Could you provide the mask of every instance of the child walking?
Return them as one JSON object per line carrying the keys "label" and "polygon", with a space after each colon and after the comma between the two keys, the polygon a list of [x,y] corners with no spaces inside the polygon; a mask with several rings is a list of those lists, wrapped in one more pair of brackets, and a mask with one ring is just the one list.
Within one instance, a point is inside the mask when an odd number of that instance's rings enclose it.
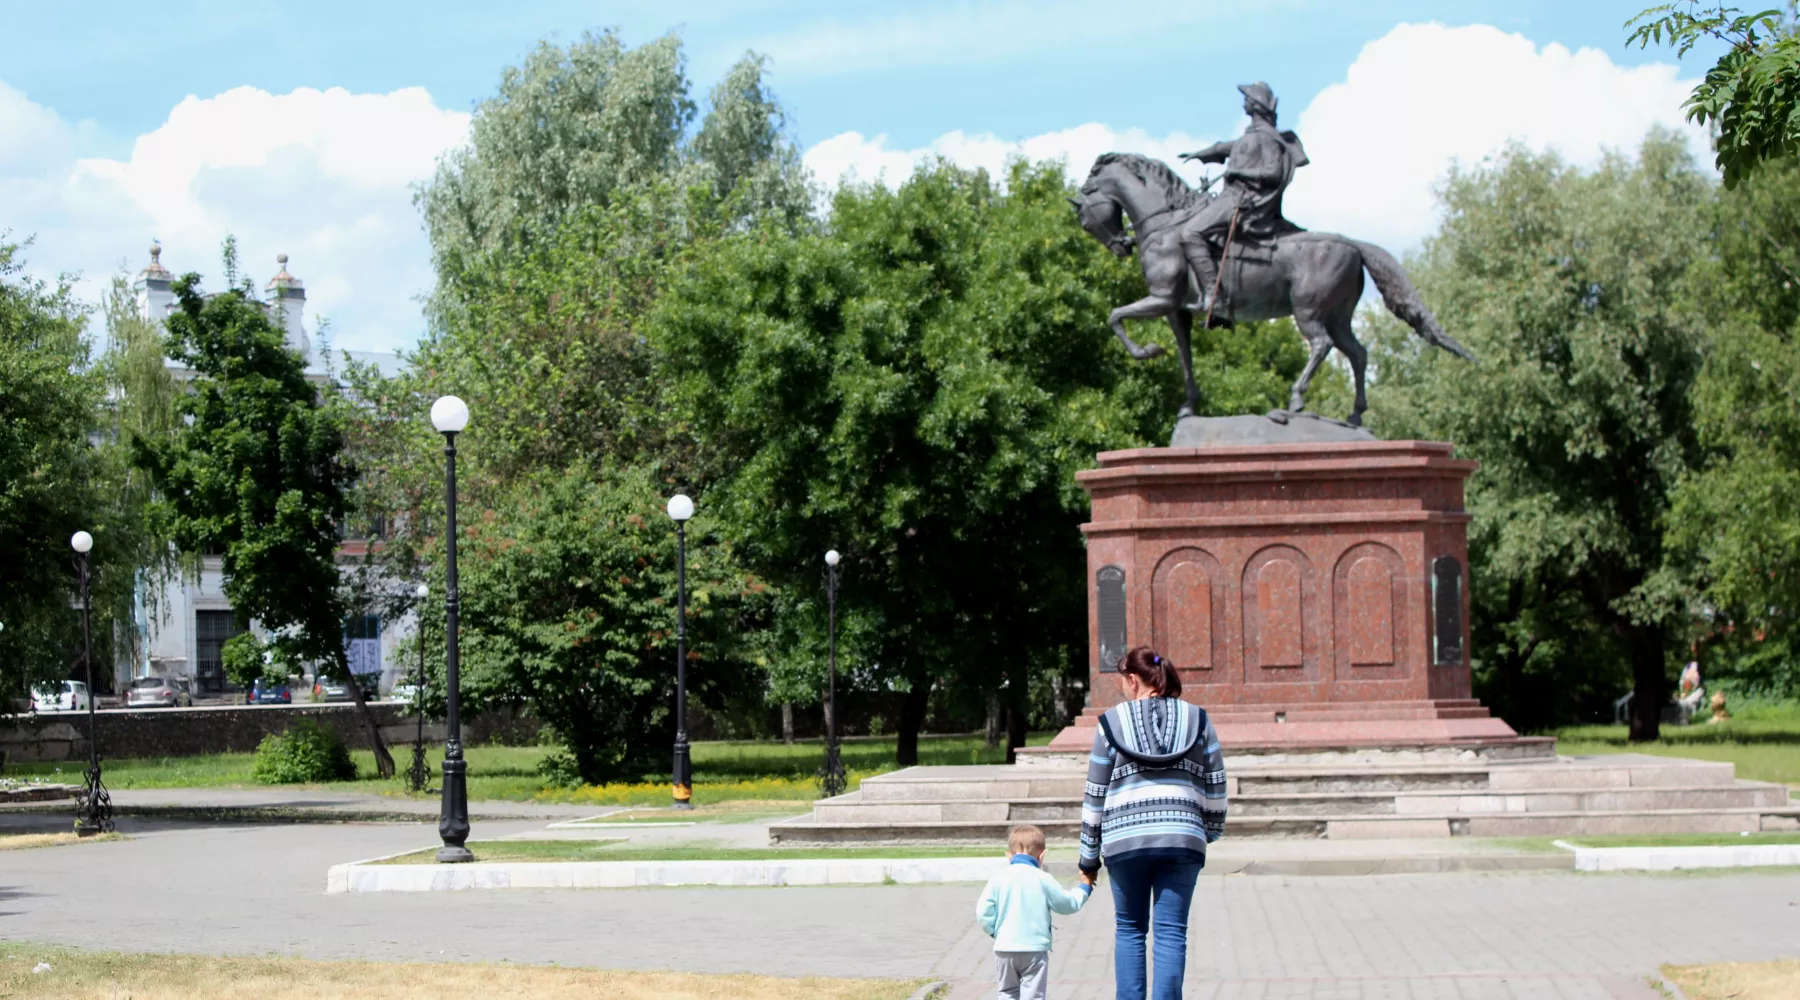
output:
{"label": "child walking", "polygon": [[982,930],[993,937],[999,1000],[1044,1000],[1047,993],[1048,955],[1051,945],[1051,912],[1069,915],[1078,911],[1092,894],[1092,884],[1085,879],[1073,890],[1065,890],[1054,877],[1041,869],[1046,840],[1042,831],[1033,825],[1019,825],[1009,830],[1008,847],[1011,864],[988,882],[975,910]]}

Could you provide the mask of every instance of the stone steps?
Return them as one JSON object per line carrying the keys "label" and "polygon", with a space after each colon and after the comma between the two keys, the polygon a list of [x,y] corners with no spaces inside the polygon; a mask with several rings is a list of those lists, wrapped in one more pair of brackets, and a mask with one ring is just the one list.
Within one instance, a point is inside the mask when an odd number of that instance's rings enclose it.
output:
{"label": "stone steps", "polygon": [[[1800,809],[1784,786],[1737,779],[1730,763],[1630,755],[1526,759],[1465,764],[1322,762],[1226,763],[1232,799],[1227,831],[1233,837],[1362,839],[1453,836],[1518,837],[1648,833],[1694,833],[1800,829]],[[858,792],[815,803],[813,815],[772,825],[771,838],[779,842],[985,841],[1000,838],[1012,823],[1033,822],[1057,839],[1077,837],[1084,780],[1078,771],[1032,766],[919,767],[866,779]]]}
{"label": "stone steps", "polygon": [[[1691,833],[1737,833],[1800,830],[1800,807],[1711,809],[1500,814],[1449,817],[1329,815],[1234,817],[1227,821],[1226,836],[1234,838],[1331,839],[1408,839],[1462,836],[1488,838]],[[1032,821],[1053,841],[1071,842],[1079,837],[1079,819],[1020,818],[1005,820],[967,820],[932,822],[827,822],[812,816],[770,825],[771,839],[777,843],[987,843],[1003,841],[1014,822]]]}

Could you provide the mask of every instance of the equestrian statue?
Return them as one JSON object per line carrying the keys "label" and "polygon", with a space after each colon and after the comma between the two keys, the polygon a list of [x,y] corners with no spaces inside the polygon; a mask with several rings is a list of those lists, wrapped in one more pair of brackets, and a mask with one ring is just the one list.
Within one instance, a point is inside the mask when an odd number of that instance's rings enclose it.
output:
{"label": "equestrian statue", "polygon": [[1348,423],[1359,427],[1367,405],[1365,389],[1366,351],[1353,333],[1352,321],[1364,289],[1363,270],[1368,270],[1387,307],[1427,342],[1474,362],[1474,355],[1447,334],[1424,305],[1396,259],[1381,248],[1338,235],[1305,231],[1282,216],[1282,198],[1296,171],[1309,161],[1295,132],[1276,129],[1276,100],[1266,83],[1239,86],[1251,123],[1240,138],[1180,156],[1185,160],[1225,164],[1220,192],[1193,188],[1163,162],[1133,153],[1105,153],[1096,160],[1077,198],[1070,198],[1083,228],[1118,257],[1139,253],[1149,295],[1112,311],[1107,322],[1134,358],[1148,359],[1164,353],[1158,344],[1134,344],[1122,322],[1128,318],[1166,317],[1174,333],[1186,382],[1186,401],[1178,417],[1194,416],[1199,404],[1192,366],[1190,335],[1195,314],[1204,312],[1207,327],[1292,316],[1310,349],[1309,359],[1292,387],[1288,410],[1269,414],[1278,421],[1303,411],[1310,382],[1334,345],[1350,361],[1356,398]]}

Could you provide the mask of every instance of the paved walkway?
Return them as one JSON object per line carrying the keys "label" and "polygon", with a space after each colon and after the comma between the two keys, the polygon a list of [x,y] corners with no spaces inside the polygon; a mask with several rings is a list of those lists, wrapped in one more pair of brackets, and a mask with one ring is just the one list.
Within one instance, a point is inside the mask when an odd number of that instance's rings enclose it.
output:
{"label": "paved walkway", "polygon": [[[988,941],[972,927],[973,886],[475,892],[325,896],[324,871],[332,863],[427,846],[431,832],[414,825],[199,826],[128,821],[129,841],[0,853],[0,937],[139,950],[381,959],[546,962],[602,967],[953,979],[958,999],[986,995]],[[1644,979],[1662,963],[1769,959],[1800,954],[1800,873],[1694,876],[1527,874],[1205,877],[1195,906],[1189,997],[1271,1000],[1536,1000],[1655,1000]],[[1111,904],[1103,889],[1086,912],[1060,921],[1053,997],[1086,1000],[1111,996]],[[477,834],[485,839],[540,830],[541,822],[483,822]]]}

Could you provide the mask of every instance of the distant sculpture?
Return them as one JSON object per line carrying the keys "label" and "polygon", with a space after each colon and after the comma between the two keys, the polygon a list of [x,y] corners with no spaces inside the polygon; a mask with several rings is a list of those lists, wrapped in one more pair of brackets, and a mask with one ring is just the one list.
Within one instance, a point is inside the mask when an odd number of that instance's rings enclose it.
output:
{"label": "distant sculpture", "polygon": [[1727,697],[1723,691],[1713,693],[1710,703],[1712,714],[1708,721],[1709,724],[1716,724],[1729,721],[1731,717],[1726,707]]}
{"label": "distant sculpture", "polygon": [[1681,673],[1678,683],[1678,693],[1675,700],[1677,718],[1680,724],[1687,726],[1703,701],[1705,693],[1697,662],[1690,661]]}
{"label": "distant sculpture", "polygon": [[1149,295],[1113,310],[1107,322],[1134,358],[1147,359],[1164,353],[1159,345],[1133,343],[1124,326],[1124,319],[1166,317],[1175,336],[1186,384],[1186,400],[1178,416],[1192,416],[1199,407],[1190,344],[1194,313],[1204,311],[1210,326],[1291,316],[1310,347],[1309,359],[1291,389],[1288,410],[1269,414],[1277,421],[1304,410],[1305,394],[1318,369],[1334,346],[1350,360],[1356,397],[1349,423],[1358,427],[1367,408],[1365,380],[1366,351],[1354,335],[1351,322],[1363,291],[1363,271],[1367,268],[1389,310],[1409,324],[1425,341],[1472,361],[1474,356],[1445,332],[1422,302],[1398,262],[1383,249],[1338,235],[1303,231],[1281,216],[1282,197],[1296,170],[1308,162],[1297,135],[1276,129],[1276,100],[1265,83],[1240,86],[1252,123],[1241,138],[1186,155],[1182,158],[1226,163],[1221,193],[1194,189],[1163,162],[1133,153],[1106,153],[1096,160],[1077,198],[1070,198],[1083,229],[1121,258],[1139,251]]}

